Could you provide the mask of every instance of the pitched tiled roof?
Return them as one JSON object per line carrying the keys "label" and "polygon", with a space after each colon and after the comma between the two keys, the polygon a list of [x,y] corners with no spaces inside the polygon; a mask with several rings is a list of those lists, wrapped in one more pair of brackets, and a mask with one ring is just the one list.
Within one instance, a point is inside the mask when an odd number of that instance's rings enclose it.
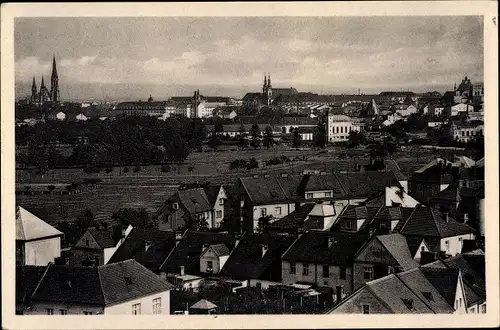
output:
{"label": "pitched tiled roof", "polygon": [[[369,238],[369,236],[356,233],[326,232],[309,231],[298,238],[294,244],[290,248],[283,256],[283,260],[339,265],[345,265],[351,263],[354,256],[362,246]],[[329,248],[329,238],[333,239],[333,243]]]}
{"label": "pitched tiled roof", "polygon": [[440,293],[450,306],[454,306],[455,296],[459,272],[457,269],[440,268],[420,267],[423,274],[436,289]]}
{"label": "pitched tiled roof", "polygon": [[474,229],[467,225],[456,221],[449,216],[446,222],[446,217],[435,209],[420,205],[418,205],[401,228],[401,233],[405,235],[413,235],[433,237],[438,237],[442,238],[460,235],[464,234],[473,233]]}
{"label": "pitched tiled roof", "polygon": [[415,268],[406,272],[398,273],[396,276],[412,290],[412,292],[416,295],[435,313],[453,313],[454,311],[453,307],[446,301],[436,289],[427,279],[419,268]]}
{"label": "pitched tiled roof", "polygon": [[[124,241],[118,248],[110,259],[108,263],[114,263],[124,261],[130,259],[134,259],[142,265],[152,271],[156,272],[161,264],[175,246],[175,233],[168,231],[161,231],[155,228],[134,228],[129,234]],[[150,244],[149,248],[146,251],[146,243]]]}
{"label": "pitched tiled roof", "polygon": [[329,190],[333,190],[333,197],[343,197],[346,193],[343,187],[335,175],[310,175],[305,187],[305,191],[316,191]]}
{"label": "pitched tiled roof", "polygon": [[38,266],[25,265],[21,266],[16,266],[16,276],[15,280],[16,290],[16,304],[24,304],[28,305],[32,294],[39,282],[45,271],[47,267],[45,266]]}
{"label": "pitched tiled roof", "polygon": [[290,202],[300,197],[298,191],[300,180],[298,176],[280,177],[271,176],[267,177],[243,177],[239,179],[245,192],[246,192],[253,203],[258,205],[261,204],[271,204],[277,202]]}
{"label": "pitched tiled roof", "polygon": [[[245,280],[248,279],[258,279],[274,281],[281,281],[281,256],[290,246],[294,242],[294,238],[287,236],[280,235],[260,234],[252,233],[242,236],[240,242],[224,265],[220,273],[221,276],[226,276],[235,279]],[[263,255],[263,249],[262,245],[267,245],[267,252]]]}
{"label": "pitched tiled roof", "polygon": [[366,285],[367,289],[375,295],[392,313],[399,314],[428,313],[433,313],[433,311],[422,302],[417,295],[410,290],[396,275],[392,274],[384,277],[367,283]]}
{"label": "pitched tiled roof", "polygon": [[486,286],[484,274],[485,268],[484,260],[485,261],[484,256],[469,256],[457,255],[443,260],[444,264],[451,269],[460,269],[464,281],[470,286],[471,292],[465,292],[470,296],[466,297],[468,302],[471,303],[477,301],[481,297],[485,298],[486,294]]}
{"label": "pitched tiled roof", "polygon": [[95,267],[74,267],[66,265],[59,265],[49,264],[32,296],[33,301],[70,303],[90,305],[104,306],[149,295],[154,293],[171,289],[172,285],[165,281],[133,260],[128,260],[123,262]]}
{"label": "pitched tiled roof", "polygon": [[209,203],[212,207],[217,202],[217,198],[220,190],[222,186],[220,185],[211,184],[204,187],[205,193],[207,197]]}
{"label": "pitched tiled roof", "polygon": [[222,256],[227,256],[230,254],[230,250],[228,248],[225,244],[213,244],[215,245],[211,245],[210,247],[214,252],[217,256],[221,257]]}
{"label": "pitched tiled roof", "polygon": [[113,304],[136,298],[150,295],[155,293],[173,289],[172,285],[162,279],[158,276],[141,265],[134,260],[128,260],[122,262],[100,266],[98,272],[104,300],[106,305]]}
{"label": "pitched tiled roof", "polygon": [[57,265],[49,264],[46,272],[32,296],[32,301],[56,302],[75,303],[90,304],[104,306],[105,302],[101,287],[98,271],[98,268],[80,267],[73,267],[65,265]]}
{"label": "pitched tiled roof", "polygon": [[16,239],[21,241],[38,239],[46,237],[58,236],[62,236],[63,233],[47,223],[22,207],[17,207],[16,212]]}
{"label": "pitched tiled roof", "polygon": [[366,219],[370,220],[376,215],[380,208],[375,206],[376,207],[370,206],[363,206],[353,205],[349,204],[344,208],[342,212],[339,216],[339,218],[360,219]]}
{"label": "pitched tiled roof", "polygon": [[303,117],[295,117],[287,116],[282,118],[281,118],[277,124],[278,125],[292,125],[290,126],[299,125],[309,125],[314,126],[312,125],[317,125],[319,122],[317,118]]}
{"label": "pitched tiled roof", "polygon": [[108,248],[115,247],[117,243],[112,237],[111,232],[108,230],[99,230],[95,228],[88,228],[89,233],[91,234],[102,249]]}
{"label": "pitched tiled roof", "polygon": [[302,228],[307,217],[316,204],[312,203],[306,203],[298,208],[294,211],[282,218],[272,223],[271,223],[266,227],[270,228],[293,229]]}
{"label": "pitched tiled roof", "polygon": [[418,263],[414,260],[409,248],[406,240],[404,236],[397,233],[392,234],[376,236],[381,243],[403,268],[407,270],[413,268],[418,267]]}
{"label": "pitched tiled roof", "polygon": [[194,232],[188,231],[170,253],[163,262],[160,267],[160,272],[173,273],[179,273],[180,269],[180,266],[184,266],[186,274],[197,275],[200,273],[199,264],[200,257],[202,253],[203,245],[211,245],[223,243],[231,250],[234,245],[234,237],[232,234],[224,233],[200,232]]}
{"label": "pitched tiled roof", "polygon": [[400,186],[398,181],[392,172],[365,171],[365,172],[342,173],[334,174],[346,192],[347,196],[354,197],[366,197],[370,196],[376,192],[381,191],[386,187],[391,186]]}
{"label": "pitched tiled roof", "polygon": [[178,197],[180,203],[186,208],[189,213],[193,214],[203,212],[210,211],[212,208],[210,204],[203,188],[196,188],[194,189],[180,190],[176,193]]}
{"label": "pitched tiled roof", "polygon": [[191,306],[189,307],[192,309],[197,309],[208,310],[218,307],[215,304],[205,299],[202,299],[200,300]]}

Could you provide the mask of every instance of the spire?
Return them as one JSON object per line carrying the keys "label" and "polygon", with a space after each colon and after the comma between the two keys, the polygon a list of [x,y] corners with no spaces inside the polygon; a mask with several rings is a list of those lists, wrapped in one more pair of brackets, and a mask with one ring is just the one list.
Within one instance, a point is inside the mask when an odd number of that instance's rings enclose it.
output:
{"label": "spire", "polygon": [[271,80],[270,73],[268,73],[268,86],[271,86]]}
{"label": "spire", "polygon": [[32,90],[36,90],[36,87],[35,76],[33,76],[32,89]]}
{"label": "spire", "polygon": [[53,55],[52,73],[52,77],[56,77],[57,75],[57,71],[56,64],[55,55]]}
{"label": "spire", "polygon": [[264,87],[267,87],[267,77],[265,73],[264,76]]}
{"label": "spire", "polygon": [[41,84],[41,88],[45,87],[44,82],[44,78],[42,74]]}

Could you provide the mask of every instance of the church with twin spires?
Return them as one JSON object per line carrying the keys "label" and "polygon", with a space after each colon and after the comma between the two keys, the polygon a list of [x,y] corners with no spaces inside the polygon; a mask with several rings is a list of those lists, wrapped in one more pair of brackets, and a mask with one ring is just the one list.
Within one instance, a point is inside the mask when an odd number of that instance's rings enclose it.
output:
{"label": "church with twin spires", "polygon": [[45,84],[43,74],[41,80],[40,88],[38,91],[36,83],[34,76],[33,78],[32,87],[32,91],[30,99],[31,104],[42,105],[49,103],[54,104],[58,104],[60,101],[60,91],[58,81],[58,77],[55,56],[53,58],[51,79],[50,84],[50,90]]}

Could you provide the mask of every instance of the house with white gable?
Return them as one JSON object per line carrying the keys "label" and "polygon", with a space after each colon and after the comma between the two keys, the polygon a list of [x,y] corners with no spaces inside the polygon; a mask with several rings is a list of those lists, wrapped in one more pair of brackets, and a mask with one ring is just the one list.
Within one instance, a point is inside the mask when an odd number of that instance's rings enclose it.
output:
{"label": "house with white gable", "polygon": [[61,238],[64,234],[55,228],[33,214],[22,207],[16,207],[16,264],[21,265],[45,266],[50,262],[54,262],[56,258],[61,257]]}

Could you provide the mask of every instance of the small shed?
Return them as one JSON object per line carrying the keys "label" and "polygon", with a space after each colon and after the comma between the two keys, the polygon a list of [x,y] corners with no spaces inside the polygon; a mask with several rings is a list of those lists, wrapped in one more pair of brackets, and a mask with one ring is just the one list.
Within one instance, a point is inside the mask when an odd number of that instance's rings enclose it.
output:
{"label": "small shed", "polygon": [[217,305],[205,299],[201,299],[190,307],[189,309],[189,313],[192,314],[214,314],[216,313]]}

